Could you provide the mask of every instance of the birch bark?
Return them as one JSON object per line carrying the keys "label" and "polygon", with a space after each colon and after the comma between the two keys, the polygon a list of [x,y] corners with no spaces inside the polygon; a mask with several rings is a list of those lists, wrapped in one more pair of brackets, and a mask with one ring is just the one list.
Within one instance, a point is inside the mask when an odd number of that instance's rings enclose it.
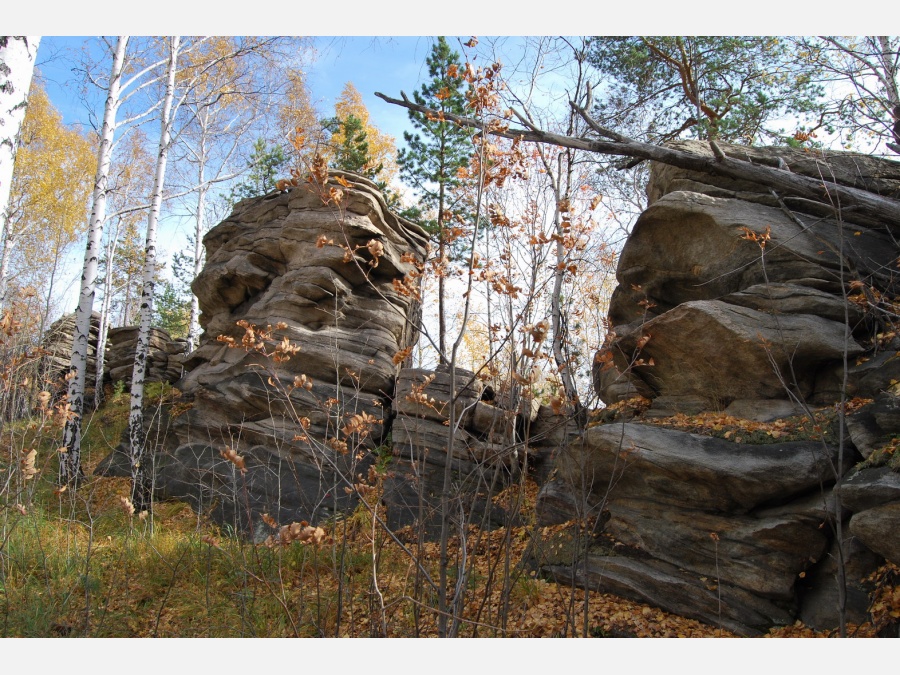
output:
{"label": "birch bark", "polygon": [[[6,241],[7,211],[19,134],[25,115],[36,55],[41,36],[2,36],[0,40],[0,242]],[[5,298],[5,275],[0,280],[0,311],[2,311]]]}
{"label": "birch bark", "polygon": [[81,457],[80,446],[91,316],[96,292],[96,283],[103,226],[106,214],[107,191],[117,113],[121,104],[121,90],[128,36],[120,36],[115,46],[99,142],[97,167],[78,306],[75,314],[76,324],[68,392],[70,414],[65,426],[63,444],[65,450],[60,462],[59,478],[60,484],[75,487],[82,474],[80,463]]}
{"label": "birch bark", "polygon": [[172,36],[169,40],[165,95],[160,116],[160,131],[159,148],[147,227],[142,295],[140,309],[141,317],[132,378],[129,426],[132,478],[132,501],[137,512],[149,511],[151,507],[152,483],[151,459],[146,450],[146,434],[143,423],[143,399],[155,287],[155,278],[157,270],[156,255],[157,230],[163,195],[166,168],[171,139],[177,68],[180,45],[180,36]]}

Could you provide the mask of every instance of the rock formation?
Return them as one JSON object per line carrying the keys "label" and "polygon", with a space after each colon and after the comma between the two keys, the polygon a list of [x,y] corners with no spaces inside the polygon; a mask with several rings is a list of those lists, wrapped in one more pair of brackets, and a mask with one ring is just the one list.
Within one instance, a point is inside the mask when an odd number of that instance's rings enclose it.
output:
{"label": "rock formation", "polygon": [[447,494],[454,516],[454,532],[465,527],[459,515],[473,523],[483,526],[509,522],[509,517],[503,509],[492,504],[490,500],[518,474],[519,464],[515,441],[516,412],[482,401],[482,384],[471,371],[456,368],[453,452],[448,459],[447,451],[451,430],[451,386],[449,368],[439,367],[436,372],[420,369],[405,369],[398,375],[393,406],[396,413],[392,426],[392,472],[385,486],[385,500],[388,507],[388,524],[394,528],[420,523],[433,533],[439,531],[439,516],[444,490],[445,468],[451,472],[451,491]]}
{"label": "rock formation", "polygon": [[[158,494],[187,499],[238,530],[265,537],[267,513],[279,522],[314,520],[353,507],[373,465],[388,466],[383,495],[389,528],[415,525],[434,535],[445,505],[453,532],[515,521],[493,497],[525,468],[539,481],[538,526],[576,522],[584,535],[574,547],[537,541],[528,562],[555,579],[638,599],[749,636],[800,617],[815,627],[835,627],[838,558],[847,577],[848,619],[864,620],[868,595],[860,580],[886,558],[899,563],[900,490],[893,450],[899,427],[900,342],[888,329],[900,226],[853,211],[836,212],[833,204],[780,196],[756,185],[656,165],[651,169],[650,202],[621,253],[617,288],[609,310],[611,338],[595,359],[594,386],[611,409],[588,424],[530,400],[509,404],[487,392],[473,372],[440,368],[433,372],[403,366],[419,334],[418,274],[427,246],[426,232],[391,213],[372,182],[335,171],[323,187],[314,183],[240,202],[205,238],[208,263],[193,285],[202,309],[200,347],[186,358],[181,401],[148,425],[164,440],[155,455]],[[855,398],[843,443],[808,439],[750,444],[661,426],[676,414],[710,412],[762,423],[808,412],[811,406],[838,404],[843,394]],[[850,154],[822,160],[801,150],[728,148],[725,152],[813,176],[832,170],[842,181],[896,199],[900,193],[900,166]],[[642,396],[635,418],[624,422],[613,403]],[[682,149],[708,154],[705,144],[679,143]],[[835,532],[840,522],[845,536],[839,550]]]}
{"label": "rock formation", "polygon": [[[617,370],[637,388],[675,410],[692,396],[703,396],[705,409],[722,409],[740,399],[789,399],[789,391],[811,401],[833,401],[836,393],[827,375],[831,367],[842,360],[845,348],[851,360],[863,351],[858,341],[873,337],[874,316],[857,302],[844,303],[843,295],[855,295],[865,286],[886,295],[896,290],[891,268],[897,256],[891,228],[859,224],[851,211],[837,220],[827,205],[776,197],[768,189],[653,164],[649,189],[650,206],[639,218],[620,257],[617,286],[608,314],[616,335],[608,347]],[[892,195],[900,191],[900,171],[894,163],[854,155],[829,158],[827,166],[844,176],[870,167],[873,177],[857,179]],[[826,167],[802,151],[781,148],[752,150],[751,158],[771,164],[779,156],[795,171],[815,175]],[[595,377],[599,395],[609,404],[617,398],[608,374]],[[703,144],[682,142],[680,148],[699,153],[710,152]],[[844,339],[845,312],[852,333]],[[747,148],[730,148],[734,155],[748,152]],[[600,359],[597,371],[610,361]],[[635,365],[640,359],[654,366]]]}
{"label": "rock formation", "polygon": [[[42,338],[41,347],[46,352],[42,369],[47,379],[54,383],[56,396],[60,396],[66,392],[67,386],[63,379],[70,369],[75,329],[75,313],[63,316],[53,323]],[[91,317],[88,346],[85,395],[84,399],[86,407],[93,403],[97,369],[97,359],[96,350],[99,333],[100,315],[94,311]]]}
{"label": "rock formation", "polygon": [[[327,186],[308,184],[238,203],[229,217],[205,235],[207,263],[192,287],[200,302],[202,334],[199,347],[187,359],[188,374],[178,384],[190,408],[174,418],[167,443],[157,456],[157,484],[162,495],[182,496],[205,506],[216,503],[221,519],[250,530],[260,526],[259,513],[266,512],[281,522],[304,519],[316,521],[352,502],[345,490],[372,463],[389,421],[389,408],[399,367],[418,336],[417,261],[424,260],[428,237],[419,227],[392,214],[373,183],[356,175],[332,172]],[[243,471],[220,454],[230,448],[243,460]]]}
{"label": "rock formation", "polygon": [[[186,340],[173,340],[167,332],[159,328],[151,328],[146,374],[145,379],[149,382],[175,382],[182,377],[182,359],[186,346]],[[137,325],[109,329],[108,334],[107,361],[106,380],[114,383],[122,380],[127,391],[130,387],[139,330]]]}
{"label": "rock formation", "polygon": [[[850,397],[887,397],[879,407],[850,418],[851,435],[862,451],[895,433],[893,395],[887,394],[897,346],[880,339],[889,298],[896,296],[895,268],[900,224],[878,222],[862,213],[836,210],[827,200],[819,203],[778,195],[761,186],[653,164],[648,192],[650,205],[638,219],[621,254],[609,316],[613,332],[594,362],[594,384],[608,405],[636,395],[650,399],[648,418],[712,411],[765,422],[799,413],[807,406],[840,402],[845,358],[850,364],[847,380]],[[883,556],[896,561],[900,504],[892,472],[850,474],[835,495],[832,486],[861,458],[847,441],[841,464],[837,446],[815,441],[750,445],[642,424],[637,420],[593,427],[561,453],[556,476],[541,489],[538,518],[545,525],[577,517],[593,522],[599,538],[584,550],[577,565],[545,560],[544,570],[558,578],[644,600],[678,613],[749,635],[800,616],[829,629],[837,625],[834,584],[832,531],[838,498],[852,515],[845,547],[850,621],[864,621],[866,608],[860,580]],[[900,164],[856,155],[840,155],[823,160],[813,153],[787,148],[753,149],[727,147],[726,154],[811,176],[831,171],[843,182],[894,198],[900,197]],[[680,149],[709,156],[706,144],[679,141]]]}

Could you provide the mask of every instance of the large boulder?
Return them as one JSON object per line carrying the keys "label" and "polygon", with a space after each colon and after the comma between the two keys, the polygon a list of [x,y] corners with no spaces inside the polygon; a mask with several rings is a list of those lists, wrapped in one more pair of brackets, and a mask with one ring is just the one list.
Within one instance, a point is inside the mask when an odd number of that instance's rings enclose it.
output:
{"label": "large boulder", "polygon": [[[606,402],[634,392],[648,397],[698,395],[706,398],[709,409],[723,409],[735,398],[787,399],[789,394],[820,403],[836,402],[841,394],[844,344],[852,357],[863,352],[859,339],[872,337],[879,314],[872,309],[882,295],[892,297],[899,290],[891,270],[895,262],[897,228],[851,208],[836,215],[833,205],[779,196],[765,186],[652,163],[648,191],[649,206],[638,219],[621,253],[609,314],[613,337],[595,360],[605,368],[595,370],[595,387]],[[875,191],[884,196],[900,196],[900,164],[852,154],[825,156],[789,148],[746,148],[724,145],[723,150],[730,156],[819,178],[824,170],[844,184]],[[878,367],[860,363],[847,382],[853,396],[872,396],[889,377],[877,375]],[[712,156],[707,143],[677,142],[676,148],[701,156]],[[610,361],[615,363],[615,376],[610,383]],[[893,363],[884,354],[878,360]]]}
{"label": "large boulder", "polygon": [[[647,601],[674,612],[724,626],[744,634],[753,634],[776,622],[787,621],[797,610],[796,581],[827,552],[828,538],[822,527],[830,518],[830,490],[838,449],[813,442],[794,442],[765,445],[749,445],[643,424],[628,423],[599,425],[586,430],[581,445],[571,445],[557,460],[557,475],[539,492],[538,523],[548,525],[576,519],[614,539],[617,546],[608,552],[589,547],[584,557],[589,570],[587,580],[605,590]],[[543,566],[552,575],[565,575],[556,563]],[[708,598],[716,597],[715,613],[711,613]],[[684,595],[671,592],[673,588],[685,588]],[[614,570],[608,577],[600,573],[602,569]]]}
{"label": "large boulder", "polygon": [[838,489],[842,505],[853,513],[849,527],[851,533],[867,547],[895,564],[900,563],[900,480],[900,474],[885,465],[860,469],[845,477]]}
{"label": "large boulder", "polygon": [[794,615],[790,608],[786,608],[773,601],[735,587],[716,583],[715,578],[701,577],[695,574],[685,574],[678,566],[659,560],[625,556],[617,552],[606,553],[590,552],[576,566],[552,565],[543,568],[555,581],[631,598],[683,616],[691,617],[745,636],[759,636],[768,626],[790,624]]}
{"label": "large boulder", "polygon": [[[728,157],[789,171],[818,180],[827,175],[841,184],[869,191],[889,198],[900,199],[900,163],[854,152],[830,152],[826,154],[803,148],[785,147],[754,147],[719,144]],[[650,203],[668,193],[689,187],[691,191],[743,200],[778,207],[780,203],[770,188],[750,181],[734,179],[657,163],[651,163],[651,180],[648,186],[648,199]],[[669,146],[710,160],[714,155],[707,142],[684,140],[671,142]],[[785,195],[782,200],[792,208],[802,212],[833,214],[833,208],[823,211],[825,205]],[[864,218],[866,214],[852,213],[852,219]]]}
{"label": "large boulder", "polygon": [[813,314],[776,315],[718,300],[686,302],[632,330],[622,331],[617,344],[619,365],[624,370],[628,366],[624,354],[638,354],[649,365],[635,366],[632,370],[660,396],[701,395],[710,400],[709,408],[726,406],[736,399],[747,398],[773,399],[786,398],[790,390],[804,397],[812,395],[818,365],[839,360],[845,351],[852,357],[863,351],[856,341],[846,335],[842,324]]}
{"label": "large boulder", "polygon": [[900,532],[900,501],[896,501],[876,507],[855,514],[850,521],[850,532],[869,548],[895,564],[900,564],[900,538],[897,533]]}
{"label": "large boulder", "polygon": [[600,504],[617,495],[690,509],[743,514],[763,505],[787,501],[819,488],[823,482],[833,481],[832,463],[836,461],[838,449],[815,441],[751,445],[644,424],[618,423],[595,426],[585,431],[581,444],[573,444],[557,459],[558,479],[574,486],[585,486],[594,503]]}

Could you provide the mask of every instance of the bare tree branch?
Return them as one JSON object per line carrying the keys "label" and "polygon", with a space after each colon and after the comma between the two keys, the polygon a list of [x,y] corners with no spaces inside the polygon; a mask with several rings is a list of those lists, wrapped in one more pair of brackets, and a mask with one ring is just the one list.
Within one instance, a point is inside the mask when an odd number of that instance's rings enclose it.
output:
{"label": "bare tree branch", "polygon": [[[670,148],[638,141],[620,135],[621,140],[606,140],[567,136],[539,130],[513,129],[484,124],[472,118],[444,113],[444,118],[466,127],[474,128],[496,136],[552,145],[604,154],[654,161],[681,168],[735,179],[751,181],[784,193],[818,201],[837,196],[844,205],[858,207],[889,226],[900,223],[900,203],[892,199],[878,196],[870,192],[830,181],[811,178],[787,171],[761,165],[726,156],[721,161]],[[439,116],[438,112],[412,102],[401,92],[402,100],[389,97],[376,91],[375,95],[385,101],[426,115]],[[579,115],[588,115],[581,109]],[[578,110],[577,104],[571,103]]]}

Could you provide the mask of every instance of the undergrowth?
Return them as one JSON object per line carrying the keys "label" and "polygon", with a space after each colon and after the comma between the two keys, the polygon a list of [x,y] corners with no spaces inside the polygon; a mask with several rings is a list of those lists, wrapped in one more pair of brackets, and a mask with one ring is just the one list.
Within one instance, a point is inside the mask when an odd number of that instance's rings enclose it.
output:
{"label": "undergrowth", "polygon": [[[56,427],[31,422],[5,428],[0,456],[0,476],[6,492],[0,496],[0,636],[197,637],[436,636],[438,631],[435,600],[416,586],[415,563],[373,523],[372,515],[364,507],[310,531],[321,532],[313,537],[280,537],[276,526],[267,544],[254,544],[225,532],[181,502],[159,502],[150,517],[130,513],[124,500],[131,488],[127,478],[94,478],[90,471],[115,447],[127,422],[127,397],[114,397],[87,421],[83,446],[86,476],[76,495],[56,488]],[[527,522],[521,527],[484,532],[472,527],[465,543],[473,567],[461,636],[568,636],[580,634],[587,601],[589,636],[731,636],[726,631],[615,596],[558,585],[543,578],[522,562],[539,542],[564,541],[566,526],[539,528]],[[532,513],[538,488],[530,482],[495,497],[499,504],[519,498],[510,491],[521,490],[526,515]],[[9,480],[19,469],[23,449],[36,450],[33,475],[27,481]],[[425,542],[418,556],[435,579],[439,556],[438,544]],[[771,634],[827,635],[797,626],[780,629]],[[893,612],[891,587],[879,594],[883,614]],[[367,498],[377,510],[381,496],[376,489]],[[400,531],[399,539],[412,543],[417,533]],[[173,392],[164,388],[153,395],[172,401]],[[872,627],[861,627],[858,635],[872,634]]]}

